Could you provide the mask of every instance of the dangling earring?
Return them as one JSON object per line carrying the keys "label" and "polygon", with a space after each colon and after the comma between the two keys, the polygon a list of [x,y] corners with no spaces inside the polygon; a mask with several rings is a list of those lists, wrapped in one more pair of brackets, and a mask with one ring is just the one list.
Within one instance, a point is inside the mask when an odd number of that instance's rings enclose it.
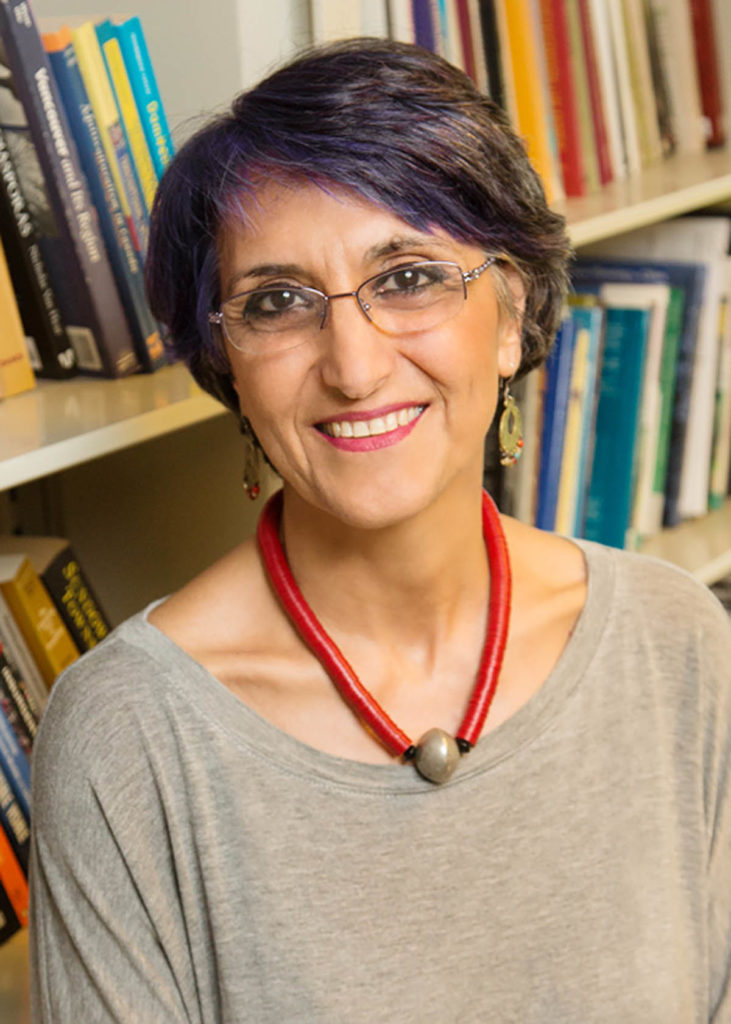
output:
{"label": "dangling earring", "polygon": [[245,450],[244,467],[242,477],[243,488],[251,500],[256,500],[260,493],[261,452],[248,419],[242,416],[240,423],[240,429],[245,441]]}
{"label": "dangling earring", "polygon": [[512,466],[517,462],[521,454],[524,444],[522,429],[522,418],[518,407],[509,389],[510,378],[506,378],[504,382],[503,395],[503,409],[499,422],[498,432],[500,463],[504,466]]}

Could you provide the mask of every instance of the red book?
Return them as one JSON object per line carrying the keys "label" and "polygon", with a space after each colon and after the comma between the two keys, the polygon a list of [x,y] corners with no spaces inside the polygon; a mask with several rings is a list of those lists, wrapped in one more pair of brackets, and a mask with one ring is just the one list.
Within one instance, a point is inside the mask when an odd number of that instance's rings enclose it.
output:
{"label": "red book", "polygon": [[457,11],[464,65],[464,70],[474,82],[476,79],[476,72],[474,50],[474,44],[470,21],[468,0],[456,0],[456,7]]}
{"label": "red book", "polygon": [[551,106],[553,111],[564,189],[568,197],[584,196],[586,189],[579,121],[567,18],[563,0],[540,0],[540,6],[549,83]]}
{"label": "red book", "polygon": [[28,922],[28,912],[29,896],[27,880],[7,837],[2,827],[0,827],[0,885],[6,894],[20,925],[25,926]]}
{"label": "red book", "polygon": [[596,57],[594,36],[588,4],[588,0],[578,0],[582,39],[585,52],[587,76],[600,180],[602,185],[609,183],[613,178],[607,131]]}
{"label": "red book", "polygon": [[715,40],[715,28],[711,0],[691,0],[690,5],[691,9],[696,59],[700,90],[702,111],[706,124],[706,144],[710,147],[722,146],[726,138],[719,66]]}

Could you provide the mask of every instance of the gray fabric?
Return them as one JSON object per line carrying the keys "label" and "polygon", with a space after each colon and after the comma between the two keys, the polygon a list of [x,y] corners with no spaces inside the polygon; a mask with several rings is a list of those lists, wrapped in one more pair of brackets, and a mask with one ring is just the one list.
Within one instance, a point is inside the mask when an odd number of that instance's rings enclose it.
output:
{"label": "gray fabric", "polygon": [[228,1022],[264,1024],[420,1024],[424,1021],[538,1024],[683,1024],[731,1021],[731,738],[731,633],[726,615],[705,589],[674,569],[584,543],[589,569],[588,603],[558,667],[530,702],[477,745],[448,785],[435,789],[406,766],[367,766],[316,752],[258,717],[139,615],[64,674],[50,699],[35,751],[31,933],[35,1022]]}

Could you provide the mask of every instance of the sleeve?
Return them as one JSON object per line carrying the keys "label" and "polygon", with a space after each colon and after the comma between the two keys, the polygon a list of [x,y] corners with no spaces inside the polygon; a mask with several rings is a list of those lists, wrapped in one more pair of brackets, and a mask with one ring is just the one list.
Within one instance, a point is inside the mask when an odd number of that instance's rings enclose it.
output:
{"label": "sleeve", "polygon": [[718,605],[709,615],[702,645],[702,656],[705,667],[705,681],[710,699],[707,720],[705,769],[706,815],[708,838],[708,919],[709,953],[709,1000],[711,1024],[727,1024],[731,1019],[731,623],[726,612]]}
{"label": "sleeve", "polygon": [[[121,715],[108,690],[93,698],[73,675],[57,682],[37,737],[33,760],[30,938],[32,1018],[35,1024],[82,1021],[146,1024],[188,1024],[200,1022],[192,970],[186,970],[184,932],[168,903],[179,903],[171,892],[170,866],[159,808],[149,794],[155,790],[147,778],[141,744],[129,737],[131,716]],[[102,702],[112,709],[99,713]]]}

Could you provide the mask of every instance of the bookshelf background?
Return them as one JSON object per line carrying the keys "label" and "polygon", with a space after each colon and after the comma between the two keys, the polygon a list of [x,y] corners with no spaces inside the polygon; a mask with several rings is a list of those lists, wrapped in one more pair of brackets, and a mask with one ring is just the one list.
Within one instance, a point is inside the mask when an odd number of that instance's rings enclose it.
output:
{"label": "bookshelf background", "polygon": [[[0,403],[0,533],[20,524],[26,531],[68,536],[86,566],[113,621],[118,622],[150,600],[177,587],[252,530],[258,509],[245,498],[239,483],[240,439],[234,419],[195,386],[182,367],[170,367],[157,373],[112,381],[77,378],[65,382],[41,381],[36,389]],[[182,142],[203,114],[224,106],[233,94],[311,38],[311,4],[304,0],[270,0],[265,6],[241,0],[218,0],[214,19],[205,5],[186,5],[184,18],[171,0],[148,0],[141,14],[176,143]],[[675,156],[584,197],[558,201],[555,206],[566,215],[572,240],[577,248],[683,213],[713,208],[731,211],[731,151],[728,147],[698,155]],[[708,584],[731,574],[731,498],[721,509],[651,538],[643,550],[678,563]],[[25,935],[21,934],[0,951],[0,1019],[15,1024],[29,1020],[25,975]],[[35,0],[33,7],[39,20],[68,13],[66,0]],[[76,0],[73,13],[93,18],[108,13],[98,0]],[[115,14],[140,14],[140,5],[134,0],[115,4]]]}

